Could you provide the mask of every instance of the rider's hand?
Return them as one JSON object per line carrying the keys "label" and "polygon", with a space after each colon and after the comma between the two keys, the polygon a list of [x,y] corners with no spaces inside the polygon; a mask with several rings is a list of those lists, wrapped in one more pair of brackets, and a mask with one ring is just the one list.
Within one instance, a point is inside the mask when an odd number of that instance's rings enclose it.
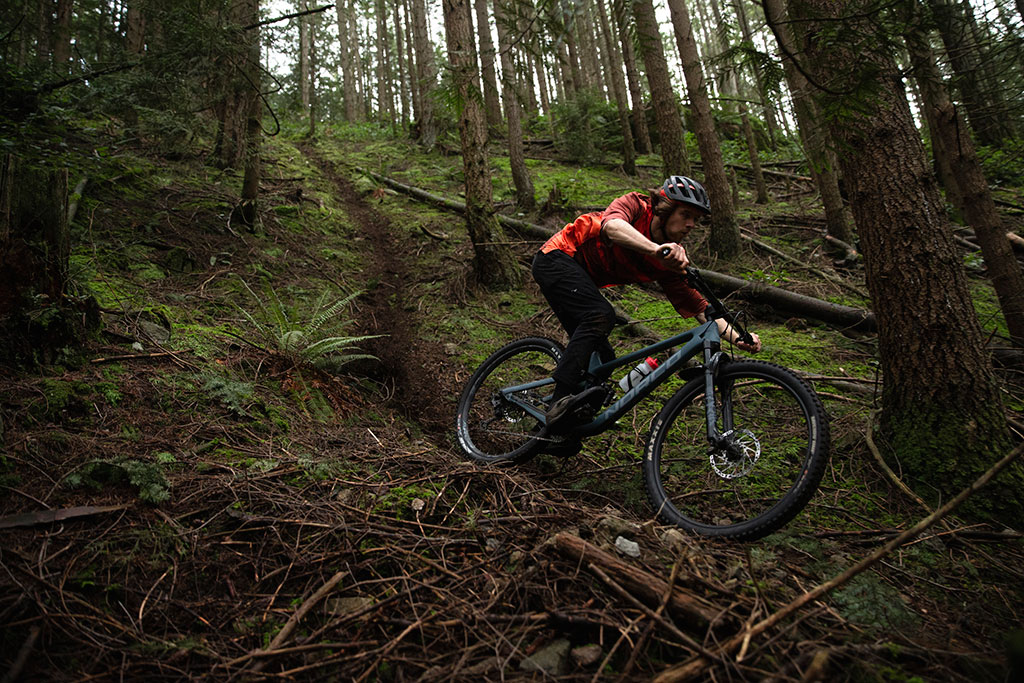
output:
{"label": "rider's hand", "polygon": [[[655,254],[658,259],[667,267],[678,272],[683,273],[690,262],[683,247],[677,243],[672,242],[659,245]],[[664,252],[667,248],[667,253]]]}
{"label": "rider's hand", "polygon": [[738,340],[734,342],[740,349],[753,353],[758,353],[762,348],[762,344],[757,334],[751,333],[749,334],[753,341],[749,343]]}

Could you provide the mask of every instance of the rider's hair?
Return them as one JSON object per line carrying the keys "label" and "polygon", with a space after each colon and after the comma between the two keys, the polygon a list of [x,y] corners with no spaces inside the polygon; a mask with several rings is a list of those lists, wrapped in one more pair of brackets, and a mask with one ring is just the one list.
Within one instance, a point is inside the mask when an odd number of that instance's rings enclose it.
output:
{"label": "rider's hair", "polygon": [[681,204],[668,199],[661,193],[661,188],[656,189],[651,189],[648,191],[654,216],[659,217],[664,223],[672,214]]}

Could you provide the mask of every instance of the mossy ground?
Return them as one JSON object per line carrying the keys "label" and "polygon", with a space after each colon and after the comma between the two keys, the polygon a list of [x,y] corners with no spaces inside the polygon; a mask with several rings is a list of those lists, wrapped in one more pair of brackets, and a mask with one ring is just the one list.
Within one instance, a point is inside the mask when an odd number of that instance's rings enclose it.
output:
{"label": "mossy ground", "polygon": [[[268,139],[259,225],[251,232],[228,222],[241,178],[197,160],[171,162],[140,148],[124,148],[97,161],[74,226],[73,270],[76,289],[97,298],[104,310],[104,339],[90,349],[93,362],[23,374],[3,373],[1,484],[13,490],[3,513],[86,504],[129,504],[128,524],[104,518],[101,535],[79,521],[71,552],[53,561],[77,597],[107,614],[144,613],[172,582],[185,593],[176,627],[132,638],[132,672],[152,672],[168,657],[196,673],[267,643],[304,595],[348,561],[358,582],[400,575],[411,556],[389,554],[409,539],[386,524],[414,531],[424,520],[452,538],[413,553],[439,566],[471,566],[478,556],[458,543],[499,540],[509,549],[490,570],[505,586],[515,586],[524,565],[547,572],[531,555],[549,533],[562,528],[589,529],[607,512],[641,524],[652,518],[637,464],[650,420],[679,382],[674,380],[570,462],[544,456],[511,472],[469,468],[453,452],[449,425],[402,405],[401,380],[450,417],[464,379],[497,347],[521,335],[564,336],[529,276],[519,290],[489,294],[472,285],[472,252],[461,217],[385,190],[354,170],[358,166],[451,198],[460,193],[461,159],[440,147],[431,154],[368,125],[325,127],[314,141],[286,135]],[[790,650],[766,647],[758,665],[768,670],[803,652],[798,643],[824,639],[867,680],[896,680],[935,665],[1000,669],[1002,634],[1020,619],[1019,540],[997,545],[933,537],[903,550],[847,588],[793,630]],[[762,614],[857,562],[891,529],[905,528],[923,514],[882,476],[865,445],[864,432],[874,396],[816,381],[832,421],[834,454],[818,494],[790,526],[748,549],[693,541],[688,565]],[[360,291],[339,334],[355,333],[387,311],[416,353],[402,375],[369,361],[332,375],[286,361],[240,311],[255,315],[271,291],[291,320],[307,321],[324,293],[332,300]],[[747,319],[765,343],[764,359],[817,376],[875,380],[875,341],[753,308]],[[555,228],[625,192],[658,185],[656,159],[635,179],[610,168],[579,168],[541,159],[528,162],[540,204],[556,188],[560,203],[528,219]],[[754,207],[744,185],[742,221],[763,239],[818,267],[832,269],[827,257],[801,230],[767,228],[771,212],[810,213],[812,201],[795,197],[770,207]],[[809,294],[863,306],[851,293],[755,251],[746,251],[734,271]],[[607,293],[625,312],[665,336],[687,326],[656,293],[638,288],[615,288]],[[505,212],[513,209],[507,162],[496,147],[492,163],[494,200]],[[502,594],[501,602],[543,612],[558,594],[525,587],[521,596]],[[387,274],[367,215],[386,226],[400,272]],[[75,643],[62,641],[48,654],[51,673],[79,664]],[[987,330],[1001,325],[986,282],[972,280]],[[653,542],[646,566],[666,576],[675,557]],[[525,270],[541,242],[507,234]],[[646,653],[648,674],[680,654],[657,644]],[[11,543],[40,558],[39,537],[27,530],[14,532]],[[25,634],[19,626],[0,634],[3,652],[16,652]],[[709,258],[698,233],[691,253],[703,266],[726,269]],[[643,344],[619,330],[612,341],[620,353]],[[368,342],[362,350],[383,357],[394,338]],[[344,178],[360,199],[343,199],[333,173]],[[209,629],[201,623],[211,603],[224,613]],[[568,586],[577,568],[567,566],[550,584]],[[383,620],[379,627],[390,641],[405,626]],[[516,515],[545,515],[545,526],[516,523]],[[314,547],[297,559],[291,550],[310,540]],[[358,641],[370,632],[355,629],[339,636]],[[858,270],[838,274],[862,287]],[[300,579],[291,579],[287,563],[303,567]],[[118,665],[102,657],[93,674]],[[585,590],[572,582],[570,602]]]}

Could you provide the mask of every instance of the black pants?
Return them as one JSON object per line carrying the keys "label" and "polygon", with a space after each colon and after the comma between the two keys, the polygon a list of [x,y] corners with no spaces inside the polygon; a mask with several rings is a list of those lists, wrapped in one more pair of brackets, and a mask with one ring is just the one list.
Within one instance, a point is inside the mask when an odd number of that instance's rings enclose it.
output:
{"label": "black pants", "polygon": [[569,335],[569,341],[562,359],[553,374],[559,394],[576,393],[578,384],[588,367],[592,353],[597,350],[604,363],[616,357],[607,338],[615,324],[616,319],[613,307],[604,297],[591,277],[579,263],[562,251],[555,250],[548,253],[538,253],[533,260],[532,274],[558,319]]}

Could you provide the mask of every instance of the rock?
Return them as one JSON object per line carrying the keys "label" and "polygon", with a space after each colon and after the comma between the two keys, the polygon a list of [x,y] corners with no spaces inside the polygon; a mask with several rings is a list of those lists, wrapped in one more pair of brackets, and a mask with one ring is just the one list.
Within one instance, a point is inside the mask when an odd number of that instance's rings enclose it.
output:
{"label": "rock", "polygon": [[589,667],[597,663],[601,658],[603,654],[603,650],[601,646],[597,644],[590,644],[578,647],[571,650],[571,655],[574,661],[581,667]]}
{"label": "rock", "polygon": [[163,344],[170,340],[171,334],[170,330],[158,323],[147,320],[139,320],[138,326],[141,331],[154,342],[158,344]]}
{"label": "rock", "polygon": [[615,546],[616,550],[625,555],[636,558],[640,556],[640,548],[638,543],[629,540],[622,536],[618,536],[615,541]]}
{"label": "rock", "polygon": [[678,554],[688,549],[689,543],[689,539],[684,533],[677,529],[673,528],[669,528],[663,532],[661,539],[666,548],[674,554]]}
{"label": "rock", "polygon": [[639,529],[638,525],[623,519],[610,515],[605,515],[599,519],[596,525],[596,531],[610,538],[621,536],[628,538],[634,537]]}
{"label": "rock", "polygon": [[569,653],[571,645],[567,639],[560,639],[522,660],[519,666],[520,670],[530,672],[541,672],[550,676],[563,676],[569,672]]}

